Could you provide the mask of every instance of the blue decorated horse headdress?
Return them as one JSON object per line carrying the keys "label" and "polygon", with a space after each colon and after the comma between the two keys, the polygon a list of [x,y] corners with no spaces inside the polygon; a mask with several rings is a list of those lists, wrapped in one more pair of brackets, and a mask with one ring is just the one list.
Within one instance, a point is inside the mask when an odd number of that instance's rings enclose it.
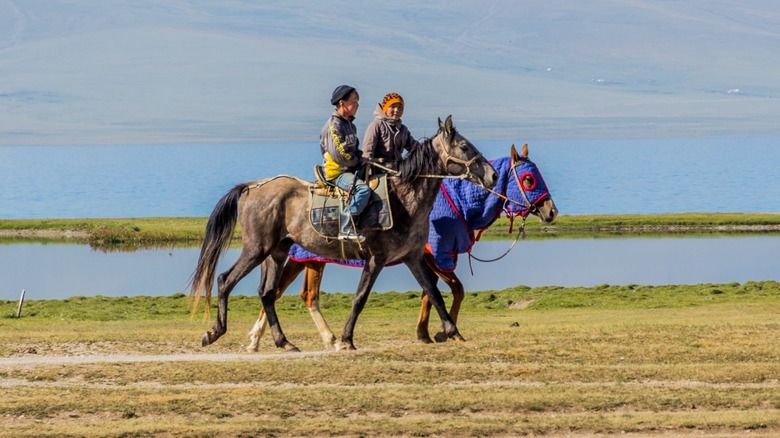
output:
{"label": "blue decorated horse headdress", "polygon": [[524,218],[534,211],[538,204],[551,196],[539,169],[527,156],[527,145],[523,149],[523,154],[517,154],[513,145],[509,173],[510,180],[506,186],[506,191],[505,195],[507,199],[504,202],[503,210],[507,217],[511,219],[517,216]]}

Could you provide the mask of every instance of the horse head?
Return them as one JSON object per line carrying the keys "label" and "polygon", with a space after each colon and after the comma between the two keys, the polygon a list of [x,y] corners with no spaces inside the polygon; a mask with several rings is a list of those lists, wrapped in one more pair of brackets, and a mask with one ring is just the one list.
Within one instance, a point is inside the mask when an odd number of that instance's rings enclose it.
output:
{"label": "horse head", "polygon": [[488,188],[494,187],[498,180],[498,174],[491,164],[481,154],[470,141],[458,133],[454,126],[451,115],[443,122],[438,118],[439,132],[434,139],[434,144],[441,160],[445,167],[448,174],[462,177],[478,185]]}
{"label": "horse head", "polygon": [[528,157],[528,147],[526,143],[522,149],[522,153],[518,153],[514,145],[511,146],[510,156],[511,162],[511,170],[510,181],[507,185],[506,197],[514,202],[507,201],[504,207],[507,217],[520,216],[524,218],[531,214],[536,215],[542,222],[549,223],[553,222],[558,215],[558,211],[553,201],[549,191],[538,168]]}

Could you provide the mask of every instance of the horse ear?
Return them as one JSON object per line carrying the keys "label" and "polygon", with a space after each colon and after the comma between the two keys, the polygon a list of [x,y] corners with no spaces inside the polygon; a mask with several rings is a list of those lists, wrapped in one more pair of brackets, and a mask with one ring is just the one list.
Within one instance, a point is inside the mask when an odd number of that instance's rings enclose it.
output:
{"label": "horse ear", "polygon": [[439,117],[438,120],[439,130],[447,137],[451,138],[454,130],[452,122],[452,117],[450,114],[443,123]]}
{"label": "horse ear", "polygon": [[522,147],[522,151],[521,154],[527,158],[529,157],[529,152],[528,145],[527,143]]}
{"label": "horse ear", "polygon": [[516,149],[514,144],[512,144],[510,150],[511,163],[516,163],[520,161],[520,157]]}

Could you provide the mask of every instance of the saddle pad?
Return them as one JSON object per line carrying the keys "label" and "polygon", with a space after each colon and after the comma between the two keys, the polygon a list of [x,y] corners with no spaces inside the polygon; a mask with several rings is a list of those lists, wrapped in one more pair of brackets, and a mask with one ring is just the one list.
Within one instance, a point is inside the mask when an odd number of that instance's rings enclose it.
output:
{"label": "saddle pad", "polygon": [[[336,238],[338,234],[340,213],[344,206],[343,194],[341,195],[334,189],[325,190],[319,185],[309,185],[310,196],[309,219],[311,224],[318,233],[324,237],[331,238]],[[369,185],[372,189],[372,194],[368,205],[358,219],[357,227],[359,231],[376,230],[389,230],[393,227],[392,214],[388,198],[387,175],[382,174],[372,177],[369,181]]]}

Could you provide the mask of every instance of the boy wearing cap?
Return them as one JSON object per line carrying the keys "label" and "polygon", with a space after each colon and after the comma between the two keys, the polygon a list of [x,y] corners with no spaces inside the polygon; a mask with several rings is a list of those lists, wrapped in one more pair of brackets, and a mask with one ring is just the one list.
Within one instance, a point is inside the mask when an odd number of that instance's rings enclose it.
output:
{"label": "boy wearing cap", "polygon": [[362,152],[359,148],[359,141],[356,128],[353,122],[359,106],[359,94],[355,88],[347,85],[341,85],[334,90],[330,101],[336,108],[325,124],[320,135],[321,150],[324,160],[325,178],[344,190],[351,191],[349,210],[342,212],[341,223],[338,238],[342,240],[356,240],[361,242],[366,238],[356,233],[354,225],[355,221],[365,208],[371,196],[371,190],[364,181],[355,175],[365,161],[361,159]]}
{"label": "boy wearing cap", "polygon": [[410,150],[418,144],[401,120],[404,112],[404,100],[399,94],[392,92],[384,96],[383,100],[377,106],[374,112],[374,119],[369,125],[364,136],[363,147],[363,157],[368,160],[380,163],[387,167],[395,169],[402,156],[404,150]]}

